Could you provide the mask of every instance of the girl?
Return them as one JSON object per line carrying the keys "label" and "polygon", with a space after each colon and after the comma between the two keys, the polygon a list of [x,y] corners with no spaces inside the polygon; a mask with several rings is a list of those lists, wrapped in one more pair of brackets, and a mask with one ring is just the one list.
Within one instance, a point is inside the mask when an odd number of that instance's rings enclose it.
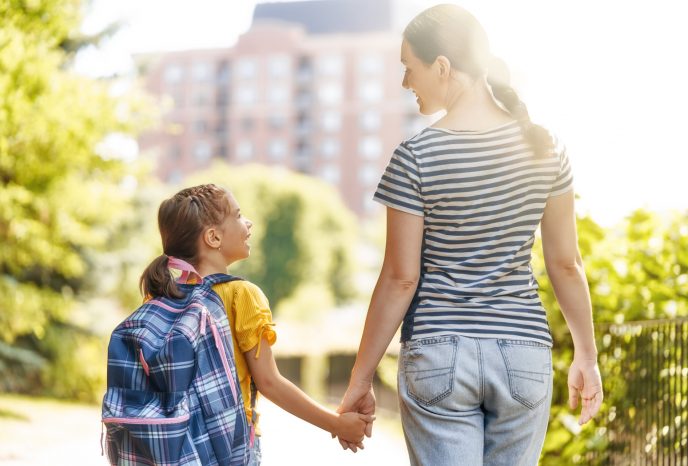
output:
{"label": "girl", "polygon": [[339,409],[373,414],[375,403],[371,382],[377,366],[397,328],[402,325],[398,380],[402,423],[412,465],[536,465],[546,432],[552,391],[551,336],[529,262],[536,229],[540,224],[547,271],[572,335],[575,351],[568,378],[571,409],[582,399],[581,425],[598,412],[603,397],[594,336],[589,292],[577,241],[571,171],[566,152],[555,145],[547,130],[531,123],[525,106],[494,65],[485,32],[473,16],[456,5],[440,5],[421,12],[404,30],[400,59],[406,69],[401,86],[415,93],[420,112],[429,115],[444,109],[445,116],[396,148],[374,198],[387,206],[387,241],[383,266],[372,297],[350,384]]}
{"label": "girl", "polygon": [[[244,279],[215,285],[212,289],[223,299],[231,327],[237,371],[248,420],[253,434],[258,435],[258,415],[254,409],[257,393],[251,389],[254,383],[257,391],[282,408],[306,421],[323,429],[361,448],[365,426],[373,421],[373,416],[354,413],[336,414],[319,405],[279,373],[270,346],[275,342],[276,336],[267,299],[257,286]],[[186,262],[195,268],[194,273],[200,277],[225,272],[230,264],[249,257],[252,222],[242,215],[238,203],[230,193],[212,184],[185,189],[163,202],[159,208],[158,221],[164,254],[153,261],[141,278],[142,293],[146,296],[178,296],[179,292],[168,267],[170,256]],[[260,465],[260,443],[257,436],[254,441],[249,464]]]}

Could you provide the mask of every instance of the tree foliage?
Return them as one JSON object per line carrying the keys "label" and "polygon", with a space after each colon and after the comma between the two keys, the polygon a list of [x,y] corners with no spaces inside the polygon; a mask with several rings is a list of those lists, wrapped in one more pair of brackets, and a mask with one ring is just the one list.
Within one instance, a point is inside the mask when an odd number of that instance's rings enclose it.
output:
{"label": "tree foliage", "polygon": [[[121,227],[131,220],[130,195],[122,187],[129,170],[120,159],[99,155],[98,149],[108,135],[130,133],[143,122],[136,119],[138,103],[133,100],[117,100],[110,94],[107,84],[80,77],[66,69],[67,54],[62,47],[76,31],[80,21],[81,3],[75,0],[50,0],[16,1],[0,0],[2,23],[0,30],[0,245],[0,347],[0,388],[37,392],[47,388],[57,395],[91,400],[96,395],[83,387],[99,385],[102,381],[102,370],[94,372],[82,364],[104,365],[102,361],[87,361],[84,357],[103,344],[100,339],[69,323],[75,298],[89,291],[94,280],[96,252],[112,248]],[[21,373],[37,369],[30,375]]]}
{"label": "tree foliage", "polygon": [[534,247],[534,269],[540,285],[540,295],[549,314],[550,325],[555,342],[553,354],[554,359],[555,381],[551,420],[543,454],[543,464],[587,464],[586,451],[604,450],[609,432],[601,426],[613,411],[615,416],[625,416],[625,422],[632,423],[631,413],[637,400],[627,398],[629,387],[619,366],[627,353],[624,347],[611,344],[625,339],[611,334],[608,324],[653,319],[661,319],[688,316],[688,212],[665,216],[640,209],[629,215],[618,228],[603,229],[587,216],[578,219],[579,242],[590,287],[594,319],[596,323],[600,365],[605,385],[605,400],[598,420],[585,426],[578,436],[573,416],[566,405],[568,396],[566,381],[567,370],[573,356],[573,348],[567,327],[556,303],[551,285],[546,276],[539,246]]}

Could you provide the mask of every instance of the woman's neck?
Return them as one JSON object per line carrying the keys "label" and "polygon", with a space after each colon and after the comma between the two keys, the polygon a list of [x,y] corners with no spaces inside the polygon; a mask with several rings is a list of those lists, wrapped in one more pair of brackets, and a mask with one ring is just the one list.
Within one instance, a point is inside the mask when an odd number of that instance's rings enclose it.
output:
{"label": "woman's neck", "polygon": [[485,79],[483,78],[474,81],[471,86],[461,89],[458,83],[449,87],[447,94],[447,113],[432,126],[440,128],[459,130],[474,130],[478,131],[490,128],[513,121],[513,117],[496,103]]}

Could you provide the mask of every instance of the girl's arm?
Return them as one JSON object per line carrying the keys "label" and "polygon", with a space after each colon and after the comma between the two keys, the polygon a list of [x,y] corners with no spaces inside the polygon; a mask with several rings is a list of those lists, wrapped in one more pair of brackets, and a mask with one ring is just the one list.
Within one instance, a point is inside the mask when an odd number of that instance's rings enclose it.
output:
{"label": "girl's arm", "polygon": [[261,349],[258,359],[256,355],[258,345],[249,351],[244,353],[251,376],[259,392],[271,401],[288,412],[347,441],[358,445],[362,449],[362,441],[366,424],[374,420],[373,416],[356,413],[337,414],[322,407],[287,379],[281,375],[276,365],[269,343],[264,338],[261,344]]}
{"label": "girl's arm", "polygon": [[595,342],[591,303],[588,285],[582,260],[578,247],[573,190],[562,195],[550,197],[547,202],[541,224],[543,251],[546,268],[558,302],[571,333],[574,345],[574,359],[569,371],[569,403],[572,409],[577,408],[579,395],[583,398],[583,407],[579,421],[581,425],[590,420],[598,411],[603,399],[601,378],[597,364],[597,350]]}
{"label": "girl's arm", "polygon": [[[348,389],[338,411],[356,411],[373,415],[375,410],[375,399],[372,390],[372,382],[376,369],[390,342],[399,327],[415,293],[420,275],[420,263],[424,222],[424,218],[387,207],[387,226],[385,255],[382,269],[371,299],[359,348]],[[370,426],[365,434],[371,435]]]}

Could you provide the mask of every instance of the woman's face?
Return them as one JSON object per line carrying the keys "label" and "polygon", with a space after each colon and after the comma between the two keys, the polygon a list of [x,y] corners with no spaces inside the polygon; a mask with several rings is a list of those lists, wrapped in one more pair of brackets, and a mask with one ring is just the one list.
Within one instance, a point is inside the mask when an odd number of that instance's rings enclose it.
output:
{"label": "woman's face", "polygon": [[404,88],[413,91],[417,98],[416,100],[419,106],[419,110],[421,114],[430,115],[442,110],[444,107],[443,97],[445,93],[443,90],[445,86],[439,76],[436,63],[428,65],[422,62],[413,52],[412,48],[406,40],[403,40],[401,47],[401,61],[405,69],[402,85]]}

